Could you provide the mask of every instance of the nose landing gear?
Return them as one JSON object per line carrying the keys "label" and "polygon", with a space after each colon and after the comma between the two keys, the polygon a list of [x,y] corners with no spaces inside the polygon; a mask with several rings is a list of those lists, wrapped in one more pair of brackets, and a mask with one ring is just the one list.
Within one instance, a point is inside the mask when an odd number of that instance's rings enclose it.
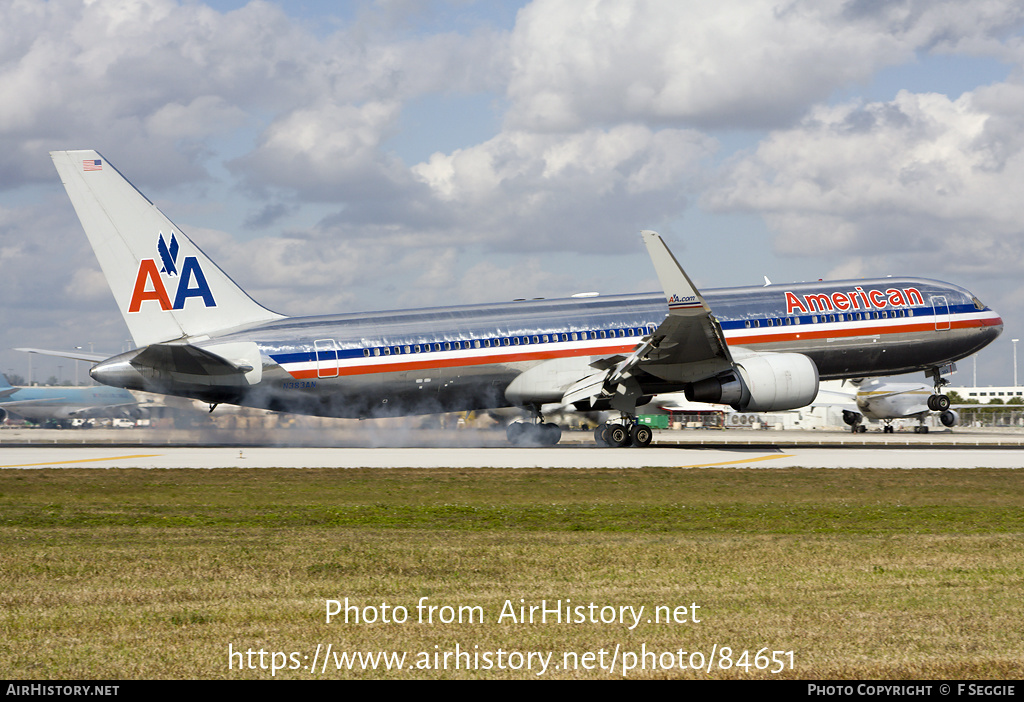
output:
{"label": "nose landing gear", "polygon": [[[942,377],[943,369],[936,367],[926,372],[926,376],[932,378],[934,382],[934,394],[930,396],[927,401],[927,405],[930,410],[934,412],[944,412],[948,410],[951,403],[948,397],[942,393],[942,388],[946,385],[948,385],[950,381]],[[955,364],[949,364],[948,368],[944,369],[951,373],[955,371]]]}

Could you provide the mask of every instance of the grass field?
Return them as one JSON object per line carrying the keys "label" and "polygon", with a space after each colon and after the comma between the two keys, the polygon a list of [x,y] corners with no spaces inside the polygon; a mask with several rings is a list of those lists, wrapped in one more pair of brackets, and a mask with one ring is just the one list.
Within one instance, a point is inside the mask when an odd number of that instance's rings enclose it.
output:
{"label": "grass field", "polygon": [[[592,678],[1023,678],[1024,674],[1024,492],[1021,472],[1002,470],[805,470],[679,469],[599,470],[63,470],[0,471],[0,668],[11,678]],[[379,660],[367,670],[340,655],[354,651],[405,654],[401,672]],[[520,622],[520,607],[549,608],[546,621]],[[326,622],[327,602],[346,600],[354,608]]]}

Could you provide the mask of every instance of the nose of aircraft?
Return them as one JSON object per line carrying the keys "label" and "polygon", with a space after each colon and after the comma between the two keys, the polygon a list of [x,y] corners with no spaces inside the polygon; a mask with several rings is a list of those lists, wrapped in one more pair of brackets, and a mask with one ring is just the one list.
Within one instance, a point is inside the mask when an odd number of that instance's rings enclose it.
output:
{"label": "nose of aircraft", "polygon": [[978,312],[977,321],[977,336],[979,343],[975,351],[992,342],[1002,333],[1004,324],[1000,315],[994,310],[985,306],[976,296],[970,295],[975,308]]}

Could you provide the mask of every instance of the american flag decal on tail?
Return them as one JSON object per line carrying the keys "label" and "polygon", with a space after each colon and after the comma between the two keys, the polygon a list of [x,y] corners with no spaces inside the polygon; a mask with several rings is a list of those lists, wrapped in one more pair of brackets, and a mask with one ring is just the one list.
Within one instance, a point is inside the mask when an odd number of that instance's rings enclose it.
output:
{"label": "american flag decal on tail", "polygon": [[83,171],[102,171],[102,159],[88,159],[83,161]]}

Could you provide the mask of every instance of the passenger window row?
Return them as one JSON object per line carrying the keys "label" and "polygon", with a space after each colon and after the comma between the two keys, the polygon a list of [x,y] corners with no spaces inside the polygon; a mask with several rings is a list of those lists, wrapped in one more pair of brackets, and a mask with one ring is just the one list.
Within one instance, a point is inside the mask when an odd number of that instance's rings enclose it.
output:
{"label": "passenger window row", "polygon": [[574,341],[641,337],[654,332],[656,327],[652,325],[647,327],[635,327],[593,331],[567,332],[552,334],[493,337],[466,340],[384,346],[363,348],[364,357],[374,357],[472,349],[512,347]]}
{"label": "passenger window row", "polygon": [[894,318],[901,318],[914,316],[914,309],[889,310],[849,313],[835,313],[829,314],[745,320],[744,324],[745,328],[757,328],[799,325],[803,323],[808,323],[812,324],[823,323],[872,320]]}

